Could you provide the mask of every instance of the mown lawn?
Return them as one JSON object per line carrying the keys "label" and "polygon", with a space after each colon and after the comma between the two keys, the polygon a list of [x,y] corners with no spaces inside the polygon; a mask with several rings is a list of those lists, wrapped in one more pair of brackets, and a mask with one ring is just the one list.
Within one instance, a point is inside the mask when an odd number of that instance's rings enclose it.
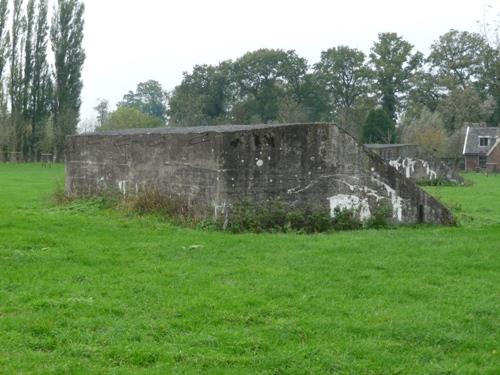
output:
{"label": "mown lawn", "polygon": [[63,207],[53,207],[49,198],[57,180],[62,181],[64,172],[60,165],[47,170],[38,165],[0,165],[0,373],[101,374],[233,373],[304,374],[500,374],[500,176],[466,175],[475,185],[468,187],[428,188],[456,210],[462,225],[452,228],[428,227],[362,231],[309,236],[292,234],[238,235],[182,229],[152,217],[136,218],[80,202]]}

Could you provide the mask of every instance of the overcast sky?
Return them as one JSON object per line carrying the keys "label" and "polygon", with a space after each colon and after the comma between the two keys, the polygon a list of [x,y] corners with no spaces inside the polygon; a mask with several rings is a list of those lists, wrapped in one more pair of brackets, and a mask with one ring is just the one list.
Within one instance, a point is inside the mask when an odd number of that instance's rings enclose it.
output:
{"label": "overcast sky", "polygon": [[484,18],[495,19],[500,11],[500,0],[329,0],[245,0],[84,0],[86,7],[85,46],[87,57],[83,73],[84,86],[83,93],[82,119],[86,120],[95,116],[93,109],[99,98],[108,99],[113,108],[128,90],[134,90],[137,83],[151,79],[157,80],[169,91],[181,82],[183,71],[190,71],[195,64],[214,64],[227,59],[235,59],[249,51],[261,48],[293,49],[312,64],[318,61],[321,51],[341,44],[360,49],[368,53],[379,32],[397,32],[422,52],[427,53],[431,44],[442,34],[453,28],[461,30],[479,31],[478,22]]}

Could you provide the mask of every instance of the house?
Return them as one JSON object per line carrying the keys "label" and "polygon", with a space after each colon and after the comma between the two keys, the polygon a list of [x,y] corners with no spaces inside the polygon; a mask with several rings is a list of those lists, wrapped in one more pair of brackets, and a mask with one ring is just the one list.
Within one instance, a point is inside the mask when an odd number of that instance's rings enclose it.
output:
{"label": "house", "polygon": [[496,173],[500,172],[500,137],[495,143],[488,153],[487,156],[486,170],[491,173]]}
{"label": "house", "polygon": [[463,153],[465,160],[465,170],[468,171],[485,170],[489,162],[488,159],[496,156],[496,152],[494,152],[489,156],[490,151],[497,148],[497,140],[500,139],[500,129],[497,127],[473,127],[469,126],[467,129]]}
{"label": "house", "polygon": [[375,154],[370,152],[340,127],[333,124],[284,124],[276,125],[211,126],[186,128],[168,128],[124,130],[68,137],[66,148],[67,193],[72,196],[84,196],[117,190],[125,195],[138,194],[151,188],[181,200],[191,209],[206,217],[230,218],[232,205],[242,201],[259,203],[272,199],[279,199],[290,206],[307,209],[329,210],[334,217],[339,209],[354,209],[363,220],[368,219],[381,207],[390,208],[393,223],[422,223],[449,224],[453,222],[453,217],[447,208]]}

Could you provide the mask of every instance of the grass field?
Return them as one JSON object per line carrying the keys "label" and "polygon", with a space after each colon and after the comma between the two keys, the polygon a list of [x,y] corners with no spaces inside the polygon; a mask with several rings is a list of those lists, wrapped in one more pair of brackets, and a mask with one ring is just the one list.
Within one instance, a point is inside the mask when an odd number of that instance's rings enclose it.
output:
{"label": "grass field", "polygon": [[348,232],[311,236],[290,234],[238,235],[182,229],[153,217],[136,218],[81,202],[61,207],[52,206],[49,198],[56,181],[64,179],[62,166],[44,169],[37,165],[0,165],[0,373],[95,374],[241,373],[290,374],[500,374],[500,176],[467,175],[474,186],[428,188],[454,209],[461,222],[457,228],[426,227]]}

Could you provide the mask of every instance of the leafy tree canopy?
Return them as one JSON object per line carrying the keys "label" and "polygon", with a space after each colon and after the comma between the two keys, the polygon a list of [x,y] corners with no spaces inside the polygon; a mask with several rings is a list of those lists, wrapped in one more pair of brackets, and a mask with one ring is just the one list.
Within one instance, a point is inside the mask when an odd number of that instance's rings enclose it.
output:
{"label": "leafy tree canopy", "polygon": [[136,109],[144,114],[160,119],[164,124],[166,121],[166,115],[167,109],[166,104],[167,94],[163,89],[160,83],[154,80],[151,80],[137,84],[136,92],[130,91],[124,96],[122,101],[118,105],[118,107],[127,107]]}
{"label": "leafy tree canopy", "polygon": [[443,118],[438,112],[433,112],[427,108],[424,107],[420,112],[418,116],[408,121],[409,122],[404,121],[401,140],[405,143],[419,145],[421,149],[426,155],[443,156],[446,146],[447,135],[445,130]]}
{"label": "leafy tree canopy", "polygon": [[280,97],[290,96],[299,101],[300,87],[306,74],[308,67],[307,61],[297,55],[295,51],[287,51],[276,49],[262,49],[245,54],[233,64],[233,80],[237,86],[237,94],[239,98],[240,113],[245,117],[241,118],[243,123],[249,120],[248,112],[263,122],[268,122],[276,119],[279,111],[278,105]]}
{"label": "leafy tree canopy", "polygon": [[362,139],[363,143],[378,143],[387,144],[394,143],[396,139],[396,130],[393,122],[388,115],[383,109],[379,108],[373,110],[369,113],[364,127],[362,133]]}
{"label": "leafy tree canopy", "polygon": [[405,96],[408,92],[410,88],[410,80],[413,75],[421,65],[423,60],[423,56],[420,52],[412,53],[413,45],[403,39],[395,33],[381,33],[377,42],[375,42],[370,54],[370,61],[375,77],[375,86],[380,97],[382,106],[391,119],[395,121],[397,117],[397,113],[401,106],[401,96]]}
{"label": "leafy tree canopy", "polygon": [[163,122],[159,118],[147,115],[134,108],[126,107],[118,107],[115,111],[109,114],[103,124],[95,130],[98,131],[102,131],[126,129],[139,128],[155,128],[164,126]]}
{"label": "leafy tree canopy", "polygon": [[169,123],[174,126],[190,126],[209,125],[225,123],[228,121],[231,96],[230,67],[231,62],[223,62],[217,66],[201,65],[195,66],[191,75],[185,72],[183,80],[180,85],[174,89],[169,99]]}
{"label": "leafy tree canopy", "polygon": [[344,108],[352,108],[358,98],[366,93],[368,89],[370,74],[369,68],[365,64],[365,56],[363,52],[356,49],[352,49],[346,46],[340,46],[329,49],[321,53],[321,59],[319,63],[314,66],[321,82],[326,88],[334,105]]}
{"label": "leafy tree canopy", "polygon": [[439,38],[432,46],[428,60],[431,65],[436,71],[441,84],[451,90],[458,88],[465,89],[480,79],[482,73],[484,73],[484,57],[489,47],[484,37],[477,33],[472,33],[465,31],[450,30]]}

